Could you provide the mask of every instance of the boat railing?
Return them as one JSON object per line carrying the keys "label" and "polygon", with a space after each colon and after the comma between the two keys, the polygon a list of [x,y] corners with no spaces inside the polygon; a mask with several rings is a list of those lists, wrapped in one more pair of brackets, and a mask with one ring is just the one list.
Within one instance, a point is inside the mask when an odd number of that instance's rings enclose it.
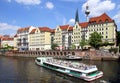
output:
{"label": "boat railing", "polygon": [[88,70],[93,68],[97,68],[96,67],[95,65],[87,65],[82,63],[76,64],[70,61],[66,61],[53,59],[47,59],[47,62],[50,63],[63,66],[77,69],[84,70]]}

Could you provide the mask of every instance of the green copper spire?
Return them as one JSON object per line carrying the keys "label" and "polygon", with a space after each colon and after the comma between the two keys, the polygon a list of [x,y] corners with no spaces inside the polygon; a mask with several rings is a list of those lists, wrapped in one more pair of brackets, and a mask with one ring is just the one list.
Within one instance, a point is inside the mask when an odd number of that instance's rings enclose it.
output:
{"label": "green copper spire", "polygon": [[76,11],[75,21],[75,25],[77,21],[79,24],[79,20],[78,9]]}

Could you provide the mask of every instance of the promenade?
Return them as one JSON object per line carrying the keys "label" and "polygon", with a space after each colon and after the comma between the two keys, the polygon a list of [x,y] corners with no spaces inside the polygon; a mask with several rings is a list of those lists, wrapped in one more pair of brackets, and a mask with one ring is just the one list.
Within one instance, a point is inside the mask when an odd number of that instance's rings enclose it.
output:
{"label": "promenade", "polygon": [[55,50],[57,51],[53,50],[55,51],[49,50],[47,51],[12,51],[6,52],[2,55],[9,56],[15,56],[30,57],[37,57],[42,56],[43,58],[43,56],[47,57],[45,56],[50,57],[59,58],[63,58],[69,55],[75,56],[78,57],[76,56],[81,57],[82,57],[83,60],[118,60],[119,58],[119,54],[116,54],[104,51],[96,50],[89,50],[85,51],[77,50],[62,50],[64,51]]}

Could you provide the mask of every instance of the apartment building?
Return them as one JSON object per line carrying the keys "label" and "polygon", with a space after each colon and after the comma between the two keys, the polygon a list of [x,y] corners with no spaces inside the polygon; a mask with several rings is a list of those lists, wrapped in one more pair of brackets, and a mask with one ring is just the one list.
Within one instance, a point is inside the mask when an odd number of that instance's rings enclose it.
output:
{"label": "apartment building", "polygon": [[28,50],[29,46],[29,41],[30,43],[29,38],[29,33],[36,27],[30,26],[29,27],[21,28],[17,30],[17,47],[19,51],[21,51]]}
{"label": "apartment building", "polygon": [[12,46],[14,47],[14,38],[12,37],[2,37],[1,41],[1,45],[2,49],[3,47]]}
{"label": "apartment building", "polygon": [[71,43],[71,41],[72,29],[74,28],[69,25],[64,25],[62,26],[57,26],[56,30],[55,28],[55,33],[54,38],[54,40],[55,38],[54,43],[58,44],[59,47],[57,48],[61,50],[64,49],[68,49],[70,47]]}
{"label": "apartment building", "polygon": [[96,31],[102,35],[102,41],[105,42],[106,41],[110,43],[115,43],[116,45],[116,36],[117,26],[114,21],[115,20],[113,20],[105,13],[99,16],[90,18],[89,20],[88,27],[87,26],[88,32],[87,31],[88,35],[87,39],[89,39],[91,32],[92,34],[95,30]]}
{"label": "apartment building", "polygon": [[[92,17],[86,22],[79,22],[78,18],[77,17],[79,16],[76,16],[76,20],[77,19],[74,26],[66,25],[58,26],[54,29],[51,29],[47,27],[39,27],[37,28],[33,27],[29,27],[18,29],[17,33],[15,37],[15,41],[17,42],[17,47],[16,45],[14,46],[18,48],[18,50],[49,50],[51,49],[51,45],[54,43],[58,44],[58,49],[62,50],[67,49],[69,49],[73,43],[76,47],[76,49],[81,49],[80,44],[81,40],[89,40],[90,34],[96,31],[100,34],[102,35],[102,41],[104,42],[115,43],[116,45],[116,34],[117,26],[114,21],[114,20],[109,17],[106,13],[104,13],[101,15],[96,17]],[[77,13],[76,15],[78,15]]]}
{"label": "apartment building", "polygon": [[29,50],[50,50],[51,48],[51,32],[52,30],[50,28],[46,27],[39,27],[37,28],[32,30],[29,35],[29,41],[30,39],[29,44]]}

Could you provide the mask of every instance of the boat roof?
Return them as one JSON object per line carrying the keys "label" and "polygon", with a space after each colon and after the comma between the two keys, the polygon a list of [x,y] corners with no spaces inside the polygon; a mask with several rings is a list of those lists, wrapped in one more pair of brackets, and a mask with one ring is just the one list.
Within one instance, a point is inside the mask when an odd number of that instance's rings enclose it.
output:
{"label": "boat roof", "polygon": [[[88,73],[92,72],[97,70],[97,69],[96,65],[87,65],[83,63],[74,62],[70,61],[66,61],[53,59],[50,59],[45,62],[45,63],[53,65],[59,67],[71,70],[79,72]],[[52,60],[54,61],[51,61]]]}

